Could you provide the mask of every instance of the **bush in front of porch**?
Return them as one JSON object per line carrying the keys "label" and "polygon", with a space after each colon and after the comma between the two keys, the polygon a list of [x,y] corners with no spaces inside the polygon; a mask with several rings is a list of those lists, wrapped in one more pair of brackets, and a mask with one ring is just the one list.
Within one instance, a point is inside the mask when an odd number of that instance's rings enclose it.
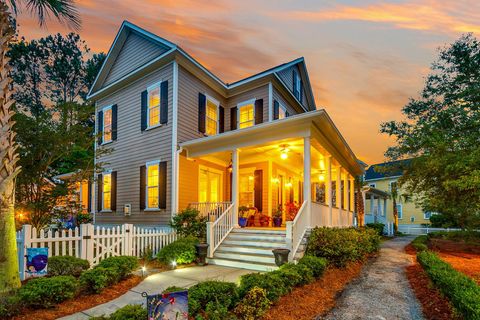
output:
{"label": "bush in front of porch", "polygon": [[195,245],[199,243],[198,238],[191,236],[186,236],[188,237],[181,238],[175,241],[161,249],[157,255],[159,261],[167,265],[175,265],[188,264],[194,262],[196,259],[196,250]]}

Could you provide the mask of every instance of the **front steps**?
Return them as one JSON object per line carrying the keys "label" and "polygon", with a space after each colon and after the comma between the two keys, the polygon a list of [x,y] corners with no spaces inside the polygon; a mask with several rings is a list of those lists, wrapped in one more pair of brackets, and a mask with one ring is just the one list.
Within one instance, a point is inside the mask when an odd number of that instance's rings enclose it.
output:
{"label": "front steps", "polygon": [[217,249],[214,254],[213,258],[207,260],[211,264],[261,271],[269,271],[277,269],[272,251],[273,249],[286,247],[286,230],[264,229],[235,228],[227,237]]}

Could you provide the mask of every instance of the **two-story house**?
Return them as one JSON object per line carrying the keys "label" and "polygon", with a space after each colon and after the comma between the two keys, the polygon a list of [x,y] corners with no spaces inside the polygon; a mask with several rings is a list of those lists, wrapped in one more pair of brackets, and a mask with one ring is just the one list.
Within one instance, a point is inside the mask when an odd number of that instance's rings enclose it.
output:
{"label": "two-story house", "polygon": [[[89,98],[96,105],[97,150],[109,148],[110,152],[99,154],[96,161],[103,165],[103,172],[96,176],[92,200],[96,224],[109,224],[130,223],[155,226],[167,225],[173,215],[190,206],[197,208],[204,214],[212,215],[208,230],[211,257],[215,254],[217,264],[223,259],[238,260],[243,253],[245,262],[273,264],[270,246],[288,246],[295,252],[306,229],[316,225],[353,225],[353,178],[364,173],[355,156],[325,110],[316,107],[304,58],[299,58],[233,83],[225,83],[177,45],[124,21],[89,93]],[[239,206],[247,206],[268,217],[279,211],[283,217],[282,229],[267,231],[237,229],[238,210]],[[287,205],[297,204],[296,220],[287,222]],[[273,240],[262,249],[248,249],[262,240]],[[238,240],[244,240],[245,247],[233,249]]]}

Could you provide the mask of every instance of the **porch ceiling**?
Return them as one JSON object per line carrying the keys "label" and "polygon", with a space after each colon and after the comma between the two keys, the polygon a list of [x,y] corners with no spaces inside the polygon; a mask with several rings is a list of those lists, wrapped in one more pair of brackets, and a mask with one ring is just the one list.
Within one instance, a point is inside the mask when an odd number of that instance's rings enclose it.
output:
{"label": "porch ceiling", "polygon": [[280,145],[287,144],[293,159],[298,156],[299,160],[303,159],[303,137],[312,137],[312,146],[319,152],[312,152],[312,164],[320,160],[322,156],[331,155],[341,166],[346,168],[353,174],[357,175],[363,173],[363,169],[359,164],[355,156],[333,123],[324,110],[318,110],[293,116],[283,119],[264,123],[240,130],[231,131],[221,134],[193,140],[179,144],[187,152],[187,156],[192,158],[199,157],[212,156],[225,162],[230,162],[230,151],[236,148],[242,149],[241,158],[256,157],[265,159],[265,155],[274,157],[278,156]]}

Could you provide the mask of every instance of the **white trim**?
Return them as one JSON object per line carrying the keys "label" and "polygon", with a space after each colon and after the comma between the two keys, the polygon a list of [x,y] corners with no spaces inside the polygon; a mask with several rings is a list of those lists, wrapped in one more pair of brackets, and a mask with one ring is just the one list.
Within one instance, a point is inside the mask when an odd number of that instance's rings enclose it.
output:
{"label": "white trim", "polygon": [[396,176],[385,177],[372,179],[365,179],[365,182],[368,183],[372,181],[388,180],[393,179],[399,178],[402,176],[400,175]]}
{"label": "white trim", "polygon": [[269,82],[268,87],[269,93],[268,97],[269,101],[269,106],[268,115],[269,119],[268,120],[269,122],[273,121],[273,87],[271,82]]}
{"label": "white trim", "polygon": [[[112,212],[111,206],[112,198],[112,188],[111,181],[112,169],[107,169],[109,170],[104,170],[102,173],[102,190],[101,211],[99,212]],[[104,207],[104,196],[105,190],[104,185],[105,177],[106,175],[110,175],[110,208],[106,209]]]}
{"label": "white trim", "polygon": [[[149,207],[148,200],[148,187],[149,189],[148,180],[148,172],[149,166],[158,165],[158,172],[160,172],[160,168],[159,163],[160,165],[160,160],[151,160],[153,161],[146,162],[145,167],[146,165],[145,176],[145,207],[144,211],[153,211],[160,210],[160,208],[158,207]],[[158,191],[159,193],[160,185],[160,181],[158,181],[158,186],[157,184]]]}
{"label": "white trim", "polygon": [[[150,129],[152,129],[161,126],[161,107],[162,103],[161,90],[161,83],[164,81],[159,81],[148,86],[146,90],[147,90],[147,107],[146,105],[147,111],[147,126],[145,130]],[[150,107],[149,103],[150,99],[150,91],[151,91],[155,89],[158,88],[159,94],[159,100],[158,111],[159,109],[158,123],[153,125],[150,125]]]}
{"label": "white trim", "polygon": [[178,64],[175,60],[173,63],[173,68],[172,105],[172,111],[173,115],[172,124],[172,177],[171,203],[171,216],[177,213],[178,209],[179,175],[179,154],[177,153],[178,135]]}
{"label": "white trim", "polygon": [[[236,126],[237,130],[240,129],[244,129],[255,126],[255,115],[256,117],[255,110],[255,101],[258,99],[254,98],[252,99],[250,99],[237,104],[237,122]],[[245,128],[240,128],[240,109],[243,107],[249,106],[247,105],[252,105],[253,107],[253,117],[252,122],[253,120],[253,125]]]}
{"label": "white trim", "polygon": [[211,134],[208,134],[207,131],[208,109],[208,101],[209,101],[216,105],[217,120],[216,121],[216,131],[215,135],[220,133],[220,102],[211,96],[206,93],[204,93],[206,99],[205,102],[205,124],[204,122],[205,128],[205,135],[207,136],[211,136]]}
{"label": "white trim", "polygon": [[[101,109],[102,113],[102,141],[101,145],[104,145],[113,142],[113,108],[112,110],[113,105],[109,105],[107,106],[106,106]],[[110,129],[110,136],[111,134],[110,140],[106,141],[104,140],[105,126],[105,113],[107,110],[111,110]]]}

